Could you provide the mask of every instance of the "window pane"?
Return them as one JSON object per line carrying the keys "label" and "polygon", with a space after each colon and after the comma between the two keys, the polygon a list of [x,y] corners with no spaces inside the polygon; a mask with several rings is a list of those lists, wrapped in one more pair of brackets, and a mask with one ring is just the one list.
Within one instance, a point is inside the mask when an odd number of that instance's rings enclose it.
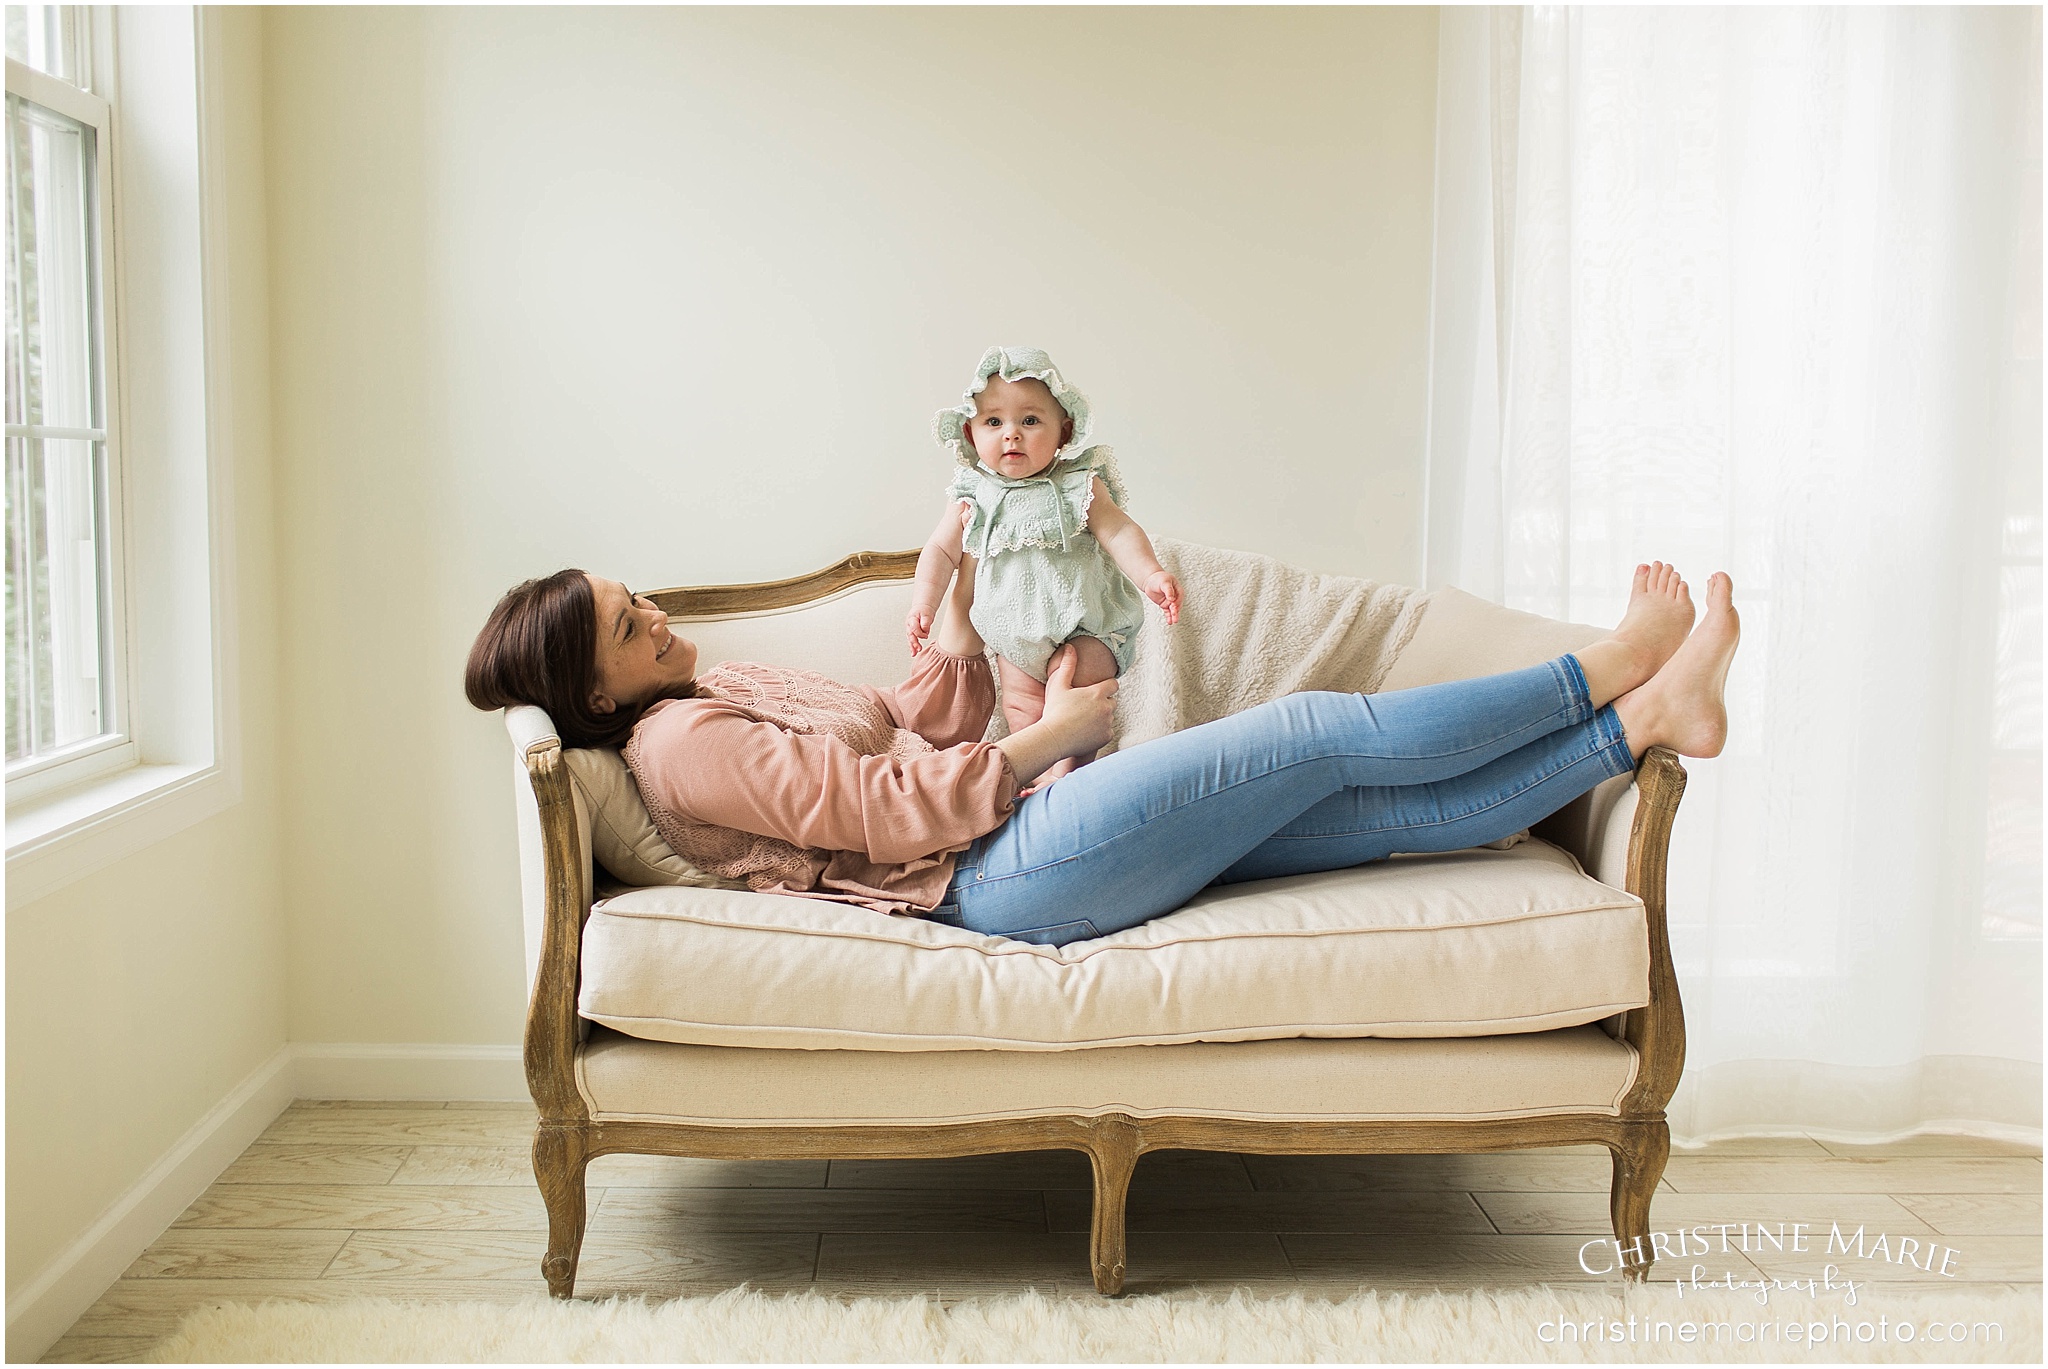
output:
{"label": "window pane", "polygon": [[88,740],[103,732],[102,579],[98,521],[100,444],[91,441],[16,437],[8,439],[7,653],[8,657],[8,760],[13,761]]}
{"label": "window pane", "polygon": [[[19,247],[23,226],[16,211],[26,193],[32,194],[32,185],[24,187],[17,178],[28,164],[25,140],[16,144],[27,136],[16,118],[17,101],[10,94],[6,101],[7,129],[7,173],[8,235],[5,247],[6,354],[5,387],[5,421],[9,426],[26,422],[27,361],[26,348],[28,302],[24,296]],[[32,232],[32,212],[26,226]]]}
{"label": "window pane", "polygon": [[28,516],[26,439],[9,434],[6,443],[6,500],[8,513],[6,539],[6,655],[7,759],[10,763],[33,753],[37,726],[35,667],[40,658],[34,608],[34,551],[29,535],[35,521]]}
{"label": "window pane", "polygon": [[83,85],[82,41],[82,6],[8,5],[6,9],[6,54],[10,58],[52,76]]}
{"label": "window pane", "polygon": [[9,422],[77,428],[99,427],[95,387],[92,270],[92,165],[94,131],[12,95],[8,97],[12,252],[8,260],[10,321],[21,360],[9,362]]}
{"label": "window pane", "polygon": [[109,725],[104,438],[99,389],[99,338],[94,227],[94,131],[11,94],[7,99],[8,242],[5,254],[7,329],[6,555],[7,753],[10,764],[100,737]]}

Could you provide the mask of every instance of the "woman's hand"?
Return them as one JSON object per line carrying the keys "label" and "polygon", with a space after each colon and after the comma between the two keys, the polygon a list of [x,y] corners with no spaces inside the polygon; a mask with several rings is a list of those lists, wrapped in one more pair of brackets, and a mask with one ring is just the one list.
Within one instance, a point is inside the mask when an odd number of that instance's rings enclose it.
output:
{"label": "woman's hand", "polygon": [[1044,711],[1039,725],[1051,725],[1064,741],[1063,756],[1078,757],[1093,755],[1109,742],[1113,734],[1114,704],[1117,682],[1114,678],[1092,686],[1078,687],[1072,683],[1079,657],[1073,646],[1061,646],[1049,666]]}
{"label": "woman's hand", "polygon": [[994,743],[1007,755],[1021,789],[1061,759],[1091,757],[1112,739],[1117,680],[1111,679],[1092,686],[1076,687],[1072,682],[1078,655],[1071,646],[1063,646],[1053,655],[1047,674],[1044,709],[1039,721]]}

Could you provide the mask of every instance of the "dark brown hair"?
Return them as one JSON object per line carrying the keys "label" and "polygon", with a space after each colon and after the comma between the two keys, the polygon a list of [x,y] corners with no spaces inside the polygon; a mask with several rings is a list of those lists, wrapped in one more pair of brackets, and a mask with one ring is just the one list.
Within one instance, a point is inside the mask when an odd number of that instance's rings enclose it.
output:
{"label": "dark brown hair", "polygon": [[540,707],[550,715],[564,744],[571,747],[621,746],[646,708],[646,704],[620,704],[612,713],[599,713],[589,702],[596,689],[596,604],[588,575],[573,567],[517,585],[500,599],[472,647],[465,670],[465,691],[470,704],[485,711],[523,704]]}

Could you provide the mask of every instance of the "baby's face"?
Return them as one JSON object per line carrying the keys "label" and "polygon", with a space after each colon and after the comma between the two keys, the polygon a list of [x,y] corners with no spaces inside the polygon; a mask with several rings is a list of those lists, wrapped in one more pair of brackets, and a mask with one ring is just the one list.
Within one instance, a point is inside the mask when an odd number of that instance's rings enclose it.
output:
{"label": "baby's face", "polygon": [[1071,435],[1071,421],[1043,381],[1031,378],[1009,381],[998,375],[990,377],[984,389],[976,397],[976,414],[968,428],[979,462],[996,474],[1012,479],[1036,476],[1051,466],[1058,451]]}

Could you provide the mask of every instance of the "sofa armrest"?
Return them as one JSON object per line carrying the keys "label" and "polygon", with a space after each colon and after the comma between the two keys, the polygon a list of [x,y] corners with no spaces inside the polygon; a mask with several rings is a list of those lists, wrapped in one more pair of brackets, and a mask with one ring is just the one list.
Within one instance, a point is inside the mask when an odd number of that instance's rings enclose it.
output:
{"label": "sofa armrest", "polygon": [[1634,774],[1609,779],[1533,827],[1533,833],[1570,853],[1591,877],[1616,888],[1625,888],[1629,842],[1640,794]]}
{"label": "sofa armrest", "polygon": [[1636,1083],[1623,1105],[1624,1113],[1660,1113],[1675,1090],[1685,1055],[1683,1016],[1669,939],[1665,884],[1670,833],[1687,775],[1674,752],[1661,747],[1648,750],[1634,775],[1610,779],[1533,827],[1535,834],[1570,852],[1590,876],[1644,900],[1650,953],[1649,1004],[1621,1015],[1614,1033],[1638,1050],[1643,1060]]}
{"label": "sofa armrest", "polygon": [[545,865],[544,918],[540,950],[524,1032],[524,1063],[529,1089],[545,1121],[587,1121],[587,1111],[574,1079],[574,1061],[582,1027],[577,1012],[581,934],[590,909],[589,884],[572,780],[558,737],[536,738],[525,751],[524,760],[538,811]]}
{"label": "sofa armrest", "polygon": [[[1686,784],[1686,771],[1675,753],[1662,747],[1651,747],[1643,756],[1635,777],[1633,810],[1626,822],[1625,860],[1622,887],[1641,898],[1645,906],[1650,956],[1648,1005],[1624,1014],[1621,1037],[1639,1051],[1642,1062],[1637,1081],[1621,1105],[1624,1114],[1661,1116],[1678,1084],[1686,1054],[1683,1014],[1669,937],[1666,884],[1670,834]],[[1611,849],[1622,827],[1618,804],[1609,834],[1603,834],[1601,848]]]}

